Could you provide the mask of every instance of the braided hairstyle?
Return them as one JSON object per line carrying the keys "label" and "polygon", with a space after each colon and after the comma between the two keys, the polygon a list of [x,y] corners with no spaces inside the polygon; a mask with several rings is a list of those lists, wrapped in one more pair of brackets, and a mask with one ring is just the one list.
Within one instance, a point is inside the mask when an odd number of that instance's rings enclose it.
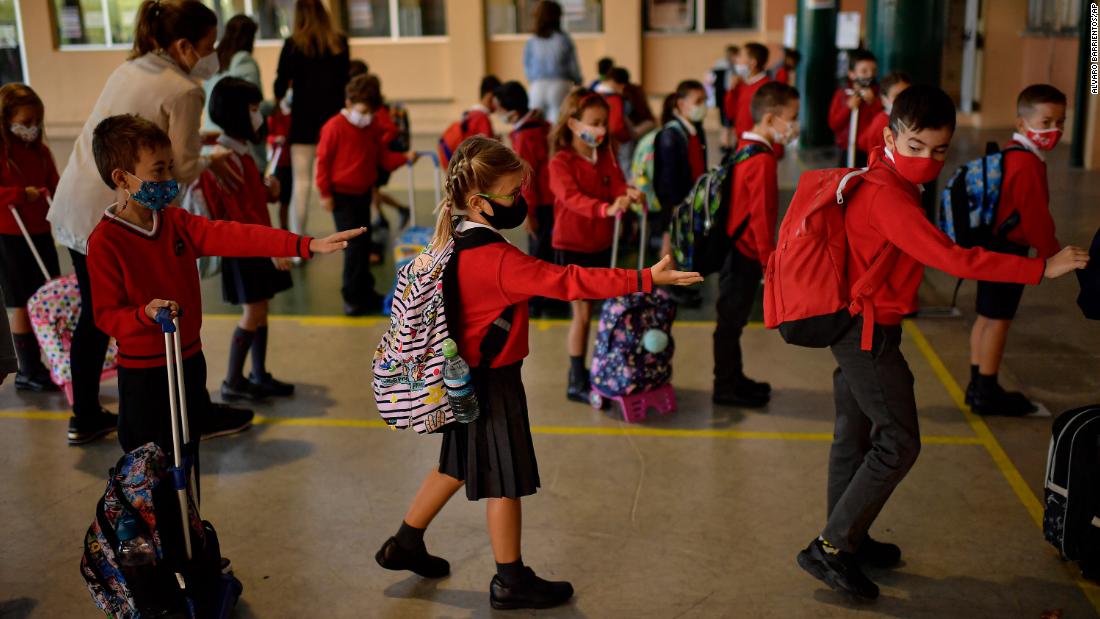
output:
{"label": "braided hairstyle", "polygon": [[498,141],[482,136],[473,136],[462,142],[450,160],[445,176],[443,198],[437,208],[437,222],[431,244],[432,249],[441,250],[453,237],[459,224],[466,219],[469,201],[477,193],[489,190],[502,176],[518,173],[528,177],[530,168],[514,151]]}

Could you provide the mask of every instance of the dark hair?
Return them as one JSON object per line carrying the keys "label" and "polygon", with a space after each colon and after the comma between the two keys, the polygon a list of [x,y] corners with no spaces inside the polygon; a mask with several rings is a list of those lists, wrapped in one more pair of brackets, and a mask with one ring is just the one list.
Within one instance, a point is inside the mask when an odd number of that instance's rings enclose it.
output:
{"label": "dark hair", "polygon": [[511,112],[513,111],[518,113],[522,116],[529,111],[529,100],[527,92],[522,85],[517,81],[509,81],[502,84],[494,90],[494,95],[497,99],[501,108]]}
{"label": "dark hair", "polygon": [[[581,87],[577,87],[572,90],[561,105],[557,122],[550,136],[551,148],[555,151],[572,148],[573,134],[568,125],[568,120],[571,118],[579,120],[586,109],[593,107],[601,107],[610,114],[609,105],[604,97],[594,91]],[[606,138],[599,148],[609,148],[612,140]]]}
{"label": "dark hair", "polygon": [[879,85],[881,94],[886,95],[893,86],[904,83],[910,85],[914,84],[909,74],[902,71],[895,71],[890,72],[882,78]]}
{"label": "dark hair", "polygon": [[370,106],[374,109],[380,106],[381,100],[381,95],[380,80],[375,76],[368,74],[362,74],[356,76],[349,81],[345,88],[345,95],[347,99],[353,103],[364,103]]}
{"label": "dark hair", "polygon": [[229,67],[232,58],[238,51],[253,52],[255,37],[258,27],[257,23],[245,15],[235,15],[226,23],[224,33],[216,48],[219,61],[220,71],[226,71]]}
{"label": "dark hair", "polygon": [[298,49],[307,57],[314,58],[327,54],[334,55],[342,53],[346,48],[346,42],[341,31],[333,25],[331,16],[320,0],[296,0],[294,8],[292,34],[290,38]]}
{"label": "dark hair", "polygon": [[93,131],[92,150],[97,169],[102,179],[111,190],[117,187],[111,176],[114,170],[120,169],[133,174],[136,170],[136,165],[140,158],[142,150],[154,150],[161,147],[171,147],[171,141],[167,134],[155,123],[132,114],[123,114],[106,118],[97,125]]}
{"label": "dark hair", "polygon": [[480,83],[480,95],[482,98],[489,94],[493,93],[501,84],[501,81],[494,75],[488,75],[483,77]]}
{"label": "dark hair", "polygon": [[598,75],[603,76],[607,75],[612,69],[614,66],[614,60],[609,57],[604,57],[599,60],[597,66]]}
{"label": "dark hair", "polygon": [[0,146],[3,150],[4,159],[8,160],[11,156],[11,141],[10,126],[17,111],[24,107],[31,107],[37,115],[40,127],[40,131],[36,143],[41,145],[43,140],[44,105],[41,99],[29,86],[19,83],[8,83],[0,88],[0,139]]}
{"label": "dark hair", "polygon": [[687,97],[693,92],[699,90],[705,92],[705,88],[703,84],[697,80],[690,79],[681,81],[674,92],[666,96],[662,104],[661,123],[666,124],[673,121],[678,101]]}
{"label": "dark hair", "polygon": [[848,52],[848,70],[854,72],[858,63],[868,61],[877,63],[877,60],[873,53],[868,50],[860,48]]}
{"label": "dark hair", "polygon": [[784,48],[784,57],[793,60],[796,66],[800,63],[801,59],[801,55],[799,51],[795,49],[791,48]]}
{"label": "dark hair", "polygon": [[561,32],[562,7],[558,2],[551,0],[541,0],[535,7],[533,16],[534,18],[534,33],[540,38],[548,38],[556,32]]}
{"label": "dark hair", "polygon": [[725,51],[726,55],[739,54],[741,50],[740,46],[733,44],[726,46]]}
{"label": "dark hair", "polygon": [[1033,84],[1022,90],[1017,99],[1017,116],[1023,116],[1033,111],[1035,106],[1039,104],[1050,103],[1064,105],[1068,104],[1066,95],[1054,86],[1047,84]]}
{"label": "dark hair", "polygon": [[145,0],[139,7],[135,21],[134,40],[132,49],[129,59],[134,59],[159,49],[166,49],[177,40],[184,39],[195,45],[217,27],[217,15],[199,0]]}
{"label": "dark hair", "polygon": [[630,82],[630,75],[628,70],[623,67],[615,67],[606,75],[614,82],[621,85],[628,85]]}
{"label": "dark hair", "polygon": [[252,127],[249,107],[262,101],[262,93],[255,85],[240,78],[226,76],[217,82],[210,95],[209,108],[210,120],[222,128],[223,132],[229,137],[247,142],[258,142],[258,135]]}
{"label": "dark hair", "polygon": [[352,59],[349,64],[349,78],[353,78],[363,74],[369,74],[369,66],[365,61],[358,59]]}
{"label": "dark hair", "polygon": [[956,126],[956,109],[954,101],[940,88],[926,85],[914,85],[902,92],[894,100],[889,122],[890,129],[897,135],[903,130],[918,131],[929,129],[949,128],[953,132]]}
{"label": "dark hair", "polygon": [[771,81],[760,87],[753,96],[750,103],[751,116],[754,123],[759,123],[767,113],[777,113],[792,101],[799,99],[799,93],[797,89],[787,84],[780,82]]}
{"label": "dark hair", "polygon": [[769,56],[769,52],[767,47],[759,43],[753,42],[745,44],[744,49],[746,54],[756,62],[757,70],[763,70],[767,64]]}

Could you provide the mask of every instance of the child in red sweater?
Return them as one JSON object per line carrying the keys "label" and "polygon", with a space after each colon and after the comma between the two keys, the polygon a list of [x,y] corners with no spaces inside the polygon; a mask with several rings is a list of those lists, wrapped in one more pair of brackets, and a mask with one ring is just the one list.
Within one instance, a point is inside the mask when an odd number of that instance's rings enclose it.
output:
{"label": "child in red sweater", "polygon": [[[857,145],[859,150],[868,153],[877,148],[885,147],[885,131],[888,125],[893,102],[900,93],[913,84],[912,80],[907,73],[899,71],[891,71],[880,81],[879,90],[882,109],[876,113],[857,137]],[[935,186],[929,189],[934,192]]]}
{"label": "child in red sweater", "polygon": [[[578,87],[563,102],[557,124],[550,139],[556,151],[549,165],[550,189],[554,196],[555,225],[552,238],[558,265],[574,265],[589,268],[609,265],[614,225],[613,218],[627,210],[632,203],[644,203],[644,196],[640,191],[627,185],[617,161],[616,152],[607,137],[609,110],[606,100],[596,92]],[[588,370],[584,369],[592,308],[591,300],[577,299],[572,302],[572,320],[569,336],[570,367],[567,394],[568,399],[579,402],[589,402]]]}
{"label": "child in red sweater", "polygon": [[[1049,84],[1037,84],[1025,88],[1018,97],[1016,131],[1005,148],[1016,147],[1004,154],[1002,187],[994,221],[996,236],[986,249],[1026,257],[1034,247],[1039,258],[1050,258],[1060,250],[1061,245],[1055,235],[1055,227],[1049,208],[1050,199],[1043,152],[1052,150],[1060,139],[1065,121],[1067,100],[1065,94]],[[1024,291],[1020,284],[979,281],[976,302],[977,317],[971,333],[971,381],[966,391],[967,402],[975,413],[983,415],[1026,415],[1038,408],[1020,392],[1006,392],[999,384],[998,376],[1008,332]]]}
{"label": "child in red sweater", "polygon": [[289,138],[291,118],[291,106],[292,90],[288,89],[287,93],[276,105],[274,110],[267,120],[268,133],[267,141],[272,158],[278,150],[278,159],[275,165],[275,177],[279,183],[280,191],[278,196],[279,208],[278,218],[280,229],[288,230],[288,216],[289,206],[293,191],[293,170],[290,157],[290,149]]}
{"label": "child in red sweater", "polygon": [[[29,299],[46,281],[17,223],[13,210],[18,212],[51,277],[59,276],[58,258],[50,226],[46,218],[48,207],[46,196],[55,190],[58,180],[58,173],[49,149],[43,142],[44,105],[37,94],[26,85],[11,82],[0,89],[0,206],[0,286],[3,290],[10,315],[11,330],[19,363],[15,384],[17,390],[57,391],[48,370],[42,362],[40,349],[32,329],[26,307]],[[99,435],[109,432],[109,423],[94,424],[100,428]]]}
{"label": "child in red sweater", "polygon": [[726,93],[724,104],[727,116],[733,119],[734,135],[734,142],[740,139],[741,134],[752,129],[756,123],[752,118],[751,103],[754,95],[762,86],[770,81],[767,71],[767,64],[769,52],[766,46],[756,42],[747,44],[741,49],[742,62],[747,68],[748,74],[734,87]]}
{"label": "child in red sweater", "polygon": [[726,223],[728,236],[735,239],[719,274],[719,290],[716,308],[717,323],[713,338],[714,374],[712,402],[721,405],[755,408],[767,405],[772,387],[768,383],[755,381],[745,376],[740,339],[757,295],[764,267],[775,248],[775,235],[778,212],[777,157],[772,146],[792,142],[798,133],[799,94],[795,88],[779,82],[769,82],[755,93],[751,108],[755,124],[752,130],[741,134],[735,157],[738,161],[732,171],[729,218]]}
{"label": "child in red sweater", "polygon": [[155,317],[159,309],[168,307],[179,320],[189,425],[205,438],[244,430],[251,424],[252,412],[227,409],[225,414],[213,415],[206,387],[206,366],[201,347],[202,305],[196,259],[202,256],[271,257],[310,257],[316,253],[330,253],[345,248],[348,240],[362,234],[362,229],[335,234],[324,239],[310,239],[265,226],[212,220],[194,216],[179,208],[167,208],[179,192],[172,174],[172,152],[170,138],[155,124],[133,115],[119,115],[102,120],[93,133],[93,149],[96,165],[105,183],[116,191],[118,202],[108,208],[89,239],[88,264],[93,291],[95,323],[119,342],[119,413],[118,434],[123,450],[130,451],[152,440],[167,452],[172,448],[164,338]]}
{"label": "child in red sweater", "polygon": [[[980,248],[962,249],[928,221],[921,207],[918,186],[934,180],[941,170],[955,127],[955,103],[940,89],[928,86],[912,86],[895,99],[885,149],[872,151],[863,182],[846,201],[845,221],[848,245],[847,281],[855,282],[880,260],[890,260],[886,281],[871,293],[849,330],[830,347],[839,367],[833,374],[836,420],[828,470],[827,522],[822,533],[798,555],[799,566],[835,590],[870,600],[879,596],[879,587],[863,573],[862,566],[895,567],[902,553],[896,545],[872,540],[867,533],[894,490],[912,467],[921,448],[913,376],[900,349],[902,318],[917,308],[917,293],[926,264],[960,277],[1033,284],[1085,267],[1089,256],[1084,249],[1069,247],[1048,260],[994,253]],[[863,320],[873,320],[873,343],[865,349],[861,336]]]}
{"label": "child in red sweater", "polygon": [[[858,108],[856,138],[865,130],[882,108],[882,103],[879,99],[879,89],[875,82],[877,71],[877,62],[874,55],[866,50],[858,49],[849,52],[848,84],[836,90],[830,106],[828,120],[830,128],[834,131],[836,143],[839,150],[839,167],[847,167],[847,156],[849,144],[849,131],[852,111]],[[866,165],[868,152],[859,150],[857,142],[855,166],[862,167]]]}
{"label": "child in red sweater", "polygon": [[[386,541],[376,555],[377,563],[389,570],[410,570],[426,578],[440,578],[450,574],[448,561],[428,554],[424,541],[425,530],[450,498],[464,486],[468,500],[486,499],[489,537],[498,572],[490,583],[490,602],[494,609],[548,608],[565,603],[573,594],[571,583],[545,581],[524,565],[521,554],[521,498],[535,493],[540,484],[520,368],[528,352],[528,299],[537,295],[562,299],[598,299],[651,290],[654,285],[688,285],[702,280],[697,274],[670,271],[668,257],[646,270],[567,267],[557,266],[524,254],[504,240],[499,231],[521,226],[529,211],[522,193],[528,171],[526,164],[511,150],[494,140],[476,136],[464,142],[451,161],[433,245],[439,249],[453,239],[456,247],[445,274],[444,297],[451,333],[461,355],[471,367],[481,415],[472,424],[454,423],[444,427],[438,468],[426,476],[396,535]],[[499,317],[511,307],[511,329],[493,360],[481,360],[482,340]]]}
{"label": "child in red sweater", "polygon": [[[346,108],[322,126],[317,153],[316,178],[323,208],[332,213],[338,231],[370,227],[371,201],[380,168],[393,171],[410,160],[403,154],[391,151],[386,144],[384,128],[374,122],[372,102],[381,101],[377,80],[368,75],[360,75],[349,82],[346,88]],[[344,258],[342,292],[345,315],[357,316],[378,312],[381,308],[381,297],[374,289],[374,278],[370,270],[370,240],[368,236],[351,242]]]}
{"label": "child in red sweater", "polygon": [[501,81],[495,75],[488,75],[482,78],[479,89],[480,97],[478,103],[462,113],[461,119],[449,127],[441,138],[438,151],[441,164],[446,167],[449,162],[449,157],[465,139],[478,135],[495,138],[493,130],[491,116],[495,111],[494,90],[501,85]]}

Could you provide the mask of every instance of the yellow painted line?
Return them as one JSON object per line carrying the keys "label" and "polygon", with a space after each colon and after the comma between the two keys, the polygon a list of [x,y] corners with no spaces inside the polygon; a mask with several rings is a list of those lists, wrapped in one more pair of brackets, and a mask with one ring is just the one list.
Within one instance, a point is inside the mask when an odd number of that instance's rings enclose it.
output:
{"label": "yellow painted line", "polygon": [[[994,463],[1040,530],[1043,526],[1043,509],[1042,504],[1022,476],[986,423],[980,416],[974,414],[966,403],[964,391],[949,371],[926,337],[915,322],[911,320],[904,320],[905,328],[924,357],[978,438],[980,444],[986,448]],[[1066,564],[1071,576],[1096,610],[1100,613],[1100,586],[1081,578],[1073,564]]]}
{"label": "yellow painted line", "polygon": [[[532,434],[571,436],[627,436],[671,438],[823,442],[832,442],[832,433],[811,433],[691,429],[671,429],[644,427],[555,426],[554,426],[532,426]],[[253,423],[276,426],[385,429],[390,427],[381,419],[325,418],[295,418],[256,416]],[[16,419],[40,421],[60,421],[69,419],[70,413],[59,411],[0,411],[0,419]],[[921,439],[925,444],[953,445],[983,445],[979,438],[969,436],[928,436]]]}
{"label": "yellow painted line", "polygon": [[[359,317],[350,317],[334,315],[271,315],[268,319],[274,322],[294,322],[304,326],[339,327],[368,327],[389,324],[389,318],[381,316]],[[539,330],[547,330],[551,327],[567,326],[572,322],[568,319],[539,319],[530,319],[530,324]],[[678,327],[703,328],[715,328],[716,322],[712,320],[676,320],[674,326]],[[203,319],[207,321],[238,321],[241,316],[232,314],[204,314]],[[749,329],[764,329],[763,323],[758,321],[752,321],[745,326]]]}

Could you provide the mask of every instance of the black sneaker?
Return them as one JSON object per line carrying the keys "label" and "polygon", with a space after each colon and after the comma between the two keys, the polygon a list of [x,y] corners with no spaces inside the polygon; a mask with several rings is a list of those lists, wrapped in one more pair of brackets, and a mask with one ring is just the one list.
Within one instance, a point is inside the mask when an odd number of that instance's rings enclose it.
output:
{"label": "black sneaker", "polygon": [[971,404],[971,409],[975,414],[985,416],[1024,416],[1038,411],[1037,406],[1025,397],[1022,393],[1006,391],[999,385],[994,389],[987,391],[976,389]]}
{"label": "black sneaker", "polygon": [[376,554],[376,562],[382,567],[389,570],[398,571],[406,570],[411,571],[425,578],[442,578],[449,575],[449,562],[442,558],[430,555],[424,546],[416,550],[409,550],[402,547],[398,544],[395,537],[391,537],[383,545]]}
{"label": "black sneaker", "polygon": [[770,400],[769,394],[750,391],[736,391],[729,393],[716,392],[712,396],[712,403],[719,406],[725,406],[747,408],[761,408],[767,405]]}
{"label": "black sneaker", "polygon": [[770,395],[772,388],[769,383],[756,381],[747,377],[743,376],[736,382],[735,390],[739,392],[750,393],[755,393],[763,395]]}
{"label": "black sneaker", "polygon": [[526,609],[547,609],[565,604],[573,595],[574,591],[570,582],[560,581],[548,581],[538,577],[530,567],[524,567],[524,579],[511,586],[507,586],[498,575],[493,576],[490,586],[490,600],[492,608],[499,610]]}
{"label": "black sneaker", "polygon": [[69,420],[68,445],[80,445],[88,443],[107,435],[117,430],[119,416],[102,408],[98,414],[86,417],[71,416]]}
{"label": "black sneaker", "polygon": [[842,551],[834,553],[827,552],[820,540],[816,539],[797,555],[797,562],[801,568],[833,589],[838,592],[865,599],[876,599],[879,595],[879,587],[860,570],[856,556]]}
{"label": "black sneaker", "polygon": [[295,386],[291,384],[274,379],[270,373],[266,373],[262,376],[258,376],[254,373],[250,375],[249,382],[255,387],[259,389],[264,396],[283,397],[287,397],[293,395],[295,391]]}
{"label": "black sneaker", "polygon": [[251,410],[232,407],[216,403],[211,406],[210,415],[202,421],[201,436],[203,440],[239,433],[249,428],[252,424],[254,414]]}
{"label": "black sneaker", "polygon": [[52,382],[49,372],[45,369],[38,371],[33,371],[29,373],[16,372],[15,385],[16,389],[20,391],[29,391],[41,393],[46,392],[54,392],[59,391],[59,387]]}
{"label": "black sneaker", "polygon": [[881,569],[895,568],[901,561],[901,550],[897,545],[877,541],[868,536],[860,546],[855,555],[860,564]]}
{"label": "black sneaker", "polygon": [[974,401],[974,397],[977,391],[977,385],[976,381],[972,380],[968,383],[966,390],[964,400],[966,405],[972,406]]}
{"label": "black sneaker", "polygon": [[591,389],[587,369],[584,376],[578,376],[570,370],[567,391],[567,399],[575,402],[589,404]]}
{"label": "black sneaker", "polygon": [[239,384],[233,385],[226,381],[223,381],[220,392],[223,400],[232,402],[245,400],[250,401],[256,401],[264,399],[267,395],[260,386],[253,383],[247,380],[242,380]]}

